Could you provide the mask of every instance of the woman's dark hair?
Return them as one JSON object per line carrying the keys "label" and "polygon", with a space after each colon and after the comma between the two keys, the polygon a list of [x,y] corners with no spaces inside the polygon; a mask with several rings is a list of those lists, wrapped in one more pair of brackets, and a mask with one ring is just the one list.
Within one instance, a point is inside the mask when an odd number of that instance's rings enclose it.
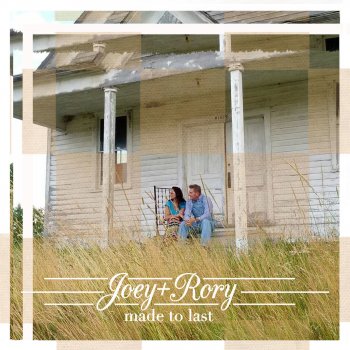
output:
{"label": "woman's dark hair", "polygon": [[183,202],[185,202],[185,200],[183,196],[182,190],[178,187],[175,186],[171,188],[174,190],[176,197],[176,199],[178,203],[179,204]]}

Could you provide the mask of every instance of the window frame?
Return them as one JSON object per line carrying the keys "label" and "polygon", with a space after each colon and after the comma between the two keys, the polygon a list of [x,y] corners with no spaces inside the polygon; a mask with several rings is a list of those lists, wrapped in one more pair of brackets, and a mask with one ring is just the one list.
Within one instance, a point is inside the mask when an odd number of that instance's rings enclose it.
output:
{"label": "window frame", "polygon": [[329,79],[327,83],[327,102],[328,112],[329,132],[329,136],[331,157],[332,171],[337,173],[339,170],[339,155],[340,141],[339,137],[340,129],[339,130],[340,122],[339,89],[339,82],[335,79]]}
{"label": "window frame", "polygon": [[326,46],[326,40],[329,39],[333,39],[338,38],[339,40],[339,34],[330,34],[326,35],[322,35],[321,38],[322,36],[321,46],[321,50],[327,52],[339,52],[339,50],[337,50],[327,51]]}
{"label": "window frame", "polygon": [[[128,110],[124,112],[117,112],[116,118],[121,117],[126,117],[127,123],[126,128],[127,126],[127,160],[126,164],[127,170],[127,177],[126,182],[118,183],[114,183],[114,190],[119,190],[130,189],[132,186],[131,174],[132,172],[132,125],[133,114],[131,110]],[[100,124],[101,126],[100,120],[104,119],[104,115],[100,114],[97,119],[96,147],[97,156],[96,167],[96,186],[98,190],[102,190],[102,171],[101,167],[102,163],[102,157],[103,151],[100,151]]]}

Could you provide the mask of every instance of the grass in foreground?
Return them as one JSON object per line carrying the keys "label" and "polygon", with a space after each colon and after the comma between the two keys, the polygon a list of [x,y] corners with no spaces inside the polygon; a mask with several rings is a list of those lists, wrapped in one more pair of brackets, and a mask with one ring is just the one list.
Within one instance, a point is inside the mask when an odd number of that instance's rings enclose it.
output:
{"label": "grass in foreground", "polygon": [[[295,281],[239,281],[234,302],[255,303],[297,303],[294,307],[249,306],[239,307],[230,306],[224,313],[218,308],[202,306],[191,307],[194,312],[213,312],[213,322],[192,323],[187,321],[154,323],[124,322],[124,312],[141,312],[138,306],[127,306],[112,307],[104,312],[97,311],[94,306],[69,306],[49,307],[42,304],[57,302],[74,302],[95,303],[99,296],[93,295],[62,295],[34,294],[34,339],[213,339],[240,340],[283,339],[339,339],[338,263],[339,255],[338,240],[288,243],[266,241],[250,249],[248,253],[238,257],[233,249],[220,245],[214,246],[208,251],[202,248],[196,241],[191,244],[183,246],[176,244],[165,246],[159,239],[151,239],[142,245],[132,242],[127,242],[102,250],[98,246],[87,248],[72,246],[58,248],[48,240],[36,240],[34,244],[34,289],[38,291],[43,290],[107,290],[107,281],[54,281],[44,280],[45,277],[103,276],[109,278],[119,272],[128,272],[131,277],[174,277],[185,272],[196,272],[202,277],[295,277]],[[310,294],[241,294],[240,290],[328,290],[329,294],[314,295]],[[156,311],[168,315],[169,307],[156,306]],[[176,312],[188,313],[188,307],[176,306]]]}

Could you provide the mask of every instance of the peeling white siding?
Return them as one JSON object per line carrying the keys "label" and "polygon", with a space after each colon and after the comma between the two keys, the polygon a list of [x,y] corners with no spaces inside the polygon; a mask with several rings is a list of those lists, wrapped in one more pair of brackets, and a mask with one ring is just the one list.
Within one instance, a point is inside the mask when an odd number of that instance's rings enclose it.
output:
{"label": "peeling white siding", "polygon": [[[76,116],[67,125],[67,132],[52,131],[51,148],[49,202],[49,212],[48,216],[49,226],[49,233],[60,232],[68,236],[80,236],[95,239],[100,238],[101,207],[102,193],[99,183],[99,156],[97,152],[97,142],[98,138],[97,119],[93,114]],[[134,112],[132,125],[133,129],[133,147],[132,167],[131,186],[126,189],[115,189],[115,228],[127,227],[133,221],[133,231],[139,230],[136,221],[130,218],[140,218],[139,209],[141,204],[139,187],[139,167],[137,155],[139,144],[139,131],[138,114]]]}
{"label": "peeling white siding", "polygon": [[339,197],[338,193],[339,179],[339,173],[332,170],[329,128],[327,109],[326,82],[322,79],[306,81],[290,83],[256,89],[250,89],[245,92],[245,109],[267,106],[271,111],[271,132],[274,220],[276,226],[284,226],[288,225],[299,226],[303,224],[312,225],[312,231],[319,233],[327,231],[325,225],[331,222],[337,227],[339,220]]}
{"label": "peeling white siding", "polygon": [[[273,209],[274,225],[289,233],[309,225],[318,233],[326,231],[326,226],[330,223],[337,227],[339,219],[339,200],[338,195],[339,173],[332,170],[329,127],[327,108],[327,85],[323,79],[307,80],[247,89],[244,90],[244,110],[248,110],[270,108],[272,164]],[[181,124],[187,120],[193,120],[202,124],[212,122],[219,116],[225,115],[228,102],[222,92],[209,91],[197,99],[189,98],[148,106],[141,97],[141,110],[134,110],[132,126],[133,138],[132,175],[131,188],[115,190],[115,228],[131,227],[134,233],[142,226],[142,231],[153,235],[155,231],[155,224],[153,194],[153,186],[164,187],[183,186],[181,157],[182,147]],[[67,125],[67,133],[53,131],[51,141],[50,182],[49,205],[51,212],[49,218],[49,232],[59,231],[61,223],[80,235],[98,239],[100,221],[101,191],[96,183],[97,179],[97,126],[96,117],[92,115],[77,116]]]}

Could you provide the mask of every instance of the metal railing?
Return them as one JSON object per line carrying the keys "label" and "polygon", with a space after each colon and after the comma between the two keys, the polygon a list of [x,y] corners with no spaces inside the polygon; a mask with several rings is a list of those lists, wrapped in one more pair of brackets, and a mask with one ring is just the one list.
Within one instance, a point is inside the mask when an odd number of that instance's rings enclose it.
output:
{"label": "metal railing", "polygon": [[165,187],[160,187],[154,186],[154,197],[155,213],[156,225],[157,233],[159,233],[159,226],[163,224],[164,222],[164,216],[165,214],[164,209],[166,201],[170,198],[170,192],[171,188]]}

